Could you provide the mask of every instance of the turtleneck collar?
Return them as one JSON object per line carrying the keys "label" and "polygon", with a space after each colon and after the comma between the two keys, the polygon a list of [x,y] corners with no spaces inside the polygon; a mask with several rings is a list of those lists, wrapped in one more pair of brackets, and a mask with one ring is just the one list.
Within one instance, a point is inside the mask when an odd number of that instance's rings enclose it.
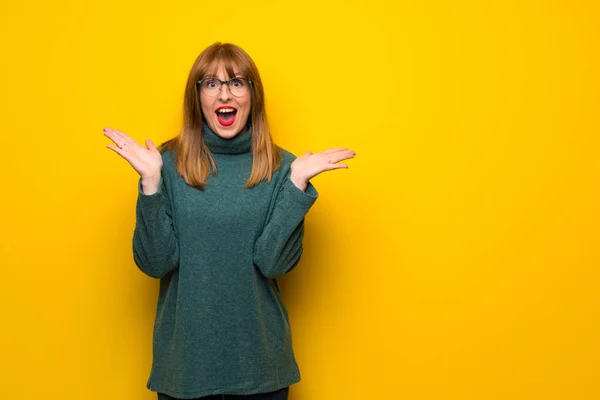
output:
{"label": "turtleneck collar", "polygon": [[210,128],[205,121],[203,125],[204,133],[204,140],[212,153],[223,154],[237,154],[246,153],[251,150],[251,127],[248,125],[234,137],[230,139],[225,139],[219,136]]}

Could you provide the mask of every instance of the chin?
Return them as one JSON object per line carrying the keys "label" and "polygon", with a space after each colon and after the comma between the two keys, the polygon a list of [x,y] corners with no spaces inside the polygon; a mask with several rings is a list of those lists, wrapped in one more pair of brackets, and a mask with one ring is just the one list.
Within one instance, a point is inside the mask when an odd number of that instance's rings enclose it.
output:
{"label": "chin", "polygon": [[230,139],[236,136],[237,136],[238,132],[234,131],[229,132],[219,133],[219,137],[220,136],[224,138]]}
{"label": "chin", "polygon": [[240,131],[240,129],[233,126],[225,128],[221,127],[217,121],[217,126],[216,124],[217,129],[215,130],[213,129],[218,135],[224,138],[232,138],[236,136]]}

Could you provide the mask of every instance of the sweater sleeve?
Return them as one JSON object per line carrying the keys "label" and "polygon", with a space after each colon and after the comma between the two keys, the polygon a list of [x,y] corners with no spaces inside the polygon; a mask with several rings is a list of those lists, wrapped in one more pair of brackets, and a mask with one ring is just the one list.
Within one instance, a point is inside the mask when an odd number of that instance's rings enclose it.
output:
{"label": "sweater sleeve", "polygon": [[276,278],[289,272],[298,264],[303,250],[302,242],[304,231],[304,217],[318,197],[318,192],[309,181],[305,191],[301,190],[294,185],[288,175],[282,184],[276,198],[274,208],[261,234],[255,243],[253,257],[254,263],[264,276],[268,278]]}
{"label": "sweater sleeve", "polygon": [[133,251],[134,261],[141,271],[153,278],[161,278],[179,266],[179,252],[178,239],[173,224],[173,213],[163,177],[161,177],[157,193],[149,195],[143,193],[140,179],[138,183],[138,197],[136,205],[136,223],[133,236]]}

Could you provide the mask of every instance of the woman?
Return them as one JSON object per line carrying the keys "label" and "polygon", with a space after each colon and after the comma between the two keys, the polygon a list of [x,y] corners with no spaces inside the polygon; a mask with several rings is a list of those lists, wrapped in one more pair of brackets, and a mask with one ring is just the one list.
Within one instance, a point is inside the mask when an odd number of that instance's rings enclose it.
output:
{"label": "woman", "polygon": [[263,86],[257,68],[249,56],[236,45],[216,42],[199,55],[189,74],[184,98],[184,126],[178,135],[157,148],[148,138],[145,148],[119,130],[104,128],[105,135],[116,144],[106,146],[129,162],[139,174],[133,249],[135,263],[146,275],[161,279],[153,338],[153,362],[147,388],[158,393],[158,399],[238,399],[287,399],[289,386],[299,381],[300,376],[293,352],[288,314],[282,301],[276,279],[292,270],[301,258],[305,216],[319,194],[308,180],[322,172],[347,167],[339,162],[355,156],[352,150],[336,148],[313,154],[308,152],[298,158],[273,143],[266,117]]}

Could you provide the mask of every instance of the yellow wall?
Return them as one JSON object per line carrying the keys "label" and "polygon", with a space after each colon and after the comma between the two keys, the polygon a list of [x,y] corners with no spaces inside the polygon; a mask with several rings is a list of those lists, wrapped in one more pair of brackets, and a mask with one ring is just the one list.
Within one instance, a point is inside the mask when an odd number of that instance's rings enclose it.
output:
{"label": "yellow wall", "polygon": [[5,399],[155,399],[145,387],[151,363],[151,334],[159,282],[143,275],[132,262],[131,237],[135,220],[136,172],[106,146],[101,127],[115,127],[140,140],[166,141],[179,127],[184,82],[197,53],[215,41],[233,41],[247,50],[259,66],[266,88],[268,111],[277,142],[295,154],[346,145],[358,152],[349,169],[325,173],[312,180],[321,196],[306,218],[305,254],[297,270],[281,282],[290,313],[296,352],[304,380],[292,387],[291,400],[348,399],[600,399],[599,248],[598,244],[599,208],[599,8],[596,1],[531,0],[325,1],[309,0],[288,5],[274,1],[238,2],[133,2],[109,0],[93,3],[48,0],[0,3],[2,170],[0,261],[2,274],[0,348],[0,391]]}

